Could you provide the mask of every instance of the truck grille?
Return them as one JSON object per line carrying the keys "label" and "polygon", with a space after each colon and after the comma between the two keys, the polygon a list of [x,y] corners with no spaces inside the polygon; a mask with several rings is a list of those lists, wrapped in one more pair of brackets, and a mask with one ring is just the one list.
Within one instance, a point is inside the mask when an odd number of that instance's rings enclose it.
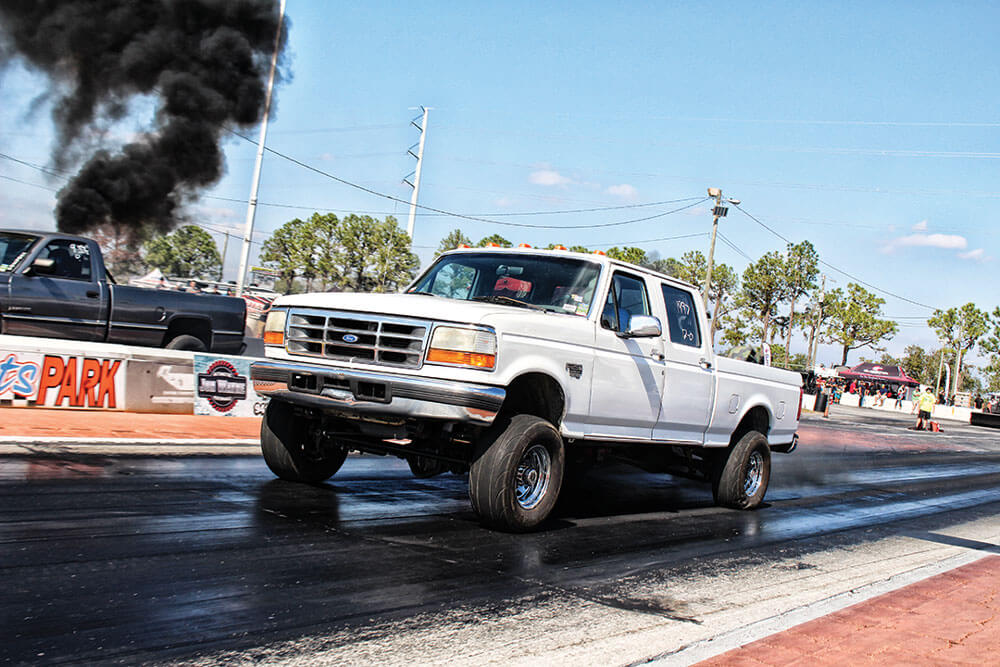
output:
{"label": "truck grille", "polygon": [[286,348],[289,353],[337,360],[415,368],[421,365],[425,346],[430,327],[430,322],[384,316],[346,312],[291,309],[288,316],[286,340]]}

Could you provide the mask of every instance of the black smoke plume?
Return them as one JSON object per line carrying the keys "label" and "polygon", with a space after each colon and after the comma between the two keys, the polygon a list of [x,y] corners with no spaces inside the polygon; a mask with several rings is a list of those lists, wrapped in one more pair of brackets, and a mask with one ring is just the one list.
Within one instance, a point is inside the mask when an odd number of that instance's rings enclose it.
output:
{"label": "black smoke plume", "polygon": [[52,162],[65,166],[90,130],[127,115],[130,101],[139,95],[149,95],[158,101],[153,128],[116,152],[96,150],[58,195],[56,215],[59,229],[76,234],[108,222],[140,232],[169,230],[175,222],[182,205],[200,189],[217,182],[225,170],[219,141],[227,126],[251,126],[262,120],[266,82],[278,27],[278,0],[0,0],[0,68],[20,59],[49,77],[58,140]]}

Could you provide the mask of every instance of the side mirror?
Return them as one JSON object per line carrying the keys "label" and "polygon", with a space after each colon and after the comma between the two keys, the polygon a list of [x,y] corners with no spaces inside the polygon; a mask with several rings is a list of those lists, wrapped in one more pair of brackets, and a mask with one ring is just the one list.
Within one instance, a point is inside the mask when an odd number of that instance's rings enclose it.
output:
{"label": "side mirror", "polygon": [[644,315],[635,315],[630,318],[627,330],[619,335],[623,338],[630,338],[658,337],[662,335],[662,329],[660,321],[657,317]]}
{"label": "side mirror", "polygon": [[34,274],[45,275],[50,274],[53,272],[55,265],[55,260],[48,258],[36,258],[28,268],[24,272],[25,275],[30,275]]}

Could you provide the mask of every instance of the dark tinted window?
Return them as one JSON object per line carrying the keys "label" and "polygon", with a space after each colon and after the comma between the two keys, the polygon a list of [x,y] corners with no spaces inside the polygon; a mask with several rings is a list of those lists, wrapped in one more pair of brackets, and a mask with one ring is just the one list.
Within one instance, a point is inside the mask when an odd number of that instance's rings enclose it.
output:
{"label": "dark tinted window", "polygon": [[38,237],[16,234],[4,233],[0,233],[0,272],[4,272],[13,271],[26,254]]}
{"label": "dark tinted window", "polygon": [[638,278],[619,273],[615,273],[602,314],[601,323],[602,327],[616,331],[626,331],[630,320],[633,315],[650,315],[649,303],[644,281]]}
{"label": "dark tinted window", "polygon": [[50,259],[54,261],[53,271],[47,275],[64,278],[87,280],[91,280],[91,259],[89,246],[84,242],[65,239],[59,239],[49,242],[37,257]]}
{"label": "dark tinted window", "polygon": [[701,347],[700,333],[696,310],[693,300],[692,295],[688,292],[666,284],[661,284],[666,308],[671,342],[694,347]]}

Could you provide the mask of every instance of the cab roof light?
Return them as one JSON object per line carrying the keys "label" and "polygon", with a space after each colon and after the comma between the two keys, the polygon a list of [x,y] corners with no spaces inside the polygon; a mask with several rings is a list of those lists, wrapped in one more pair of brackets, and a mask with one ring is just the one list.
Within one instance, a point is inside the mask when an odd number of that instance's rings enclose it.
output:
{"label": "cab roof light", "polygon": [[458,244],[457,248],[462,249],[472,248],[471,247],[469,244],[461,243],[463,244]]}
{"label": "cab roof light", "polygon": [[552,250],[557,250],[566,251],[567,249],[565,246],[561,245],[554,245]]}
{"label": "cab roof light", "polygon": [[531,248],[533,247],[529,244],[525,243],[520,243],[518,246],[518,248]]}
{"label": "cab roof light", "polygon": [[602,256],[606,256],[608,254],[604,251],[600,250],[595,250],[591,253],[593,254]]}
{"label": "cab roof light", "polygon": [[501,247],[499,243],[493,242],[491,242],[487,244],[486,247],[490,247],[497,248]]}

